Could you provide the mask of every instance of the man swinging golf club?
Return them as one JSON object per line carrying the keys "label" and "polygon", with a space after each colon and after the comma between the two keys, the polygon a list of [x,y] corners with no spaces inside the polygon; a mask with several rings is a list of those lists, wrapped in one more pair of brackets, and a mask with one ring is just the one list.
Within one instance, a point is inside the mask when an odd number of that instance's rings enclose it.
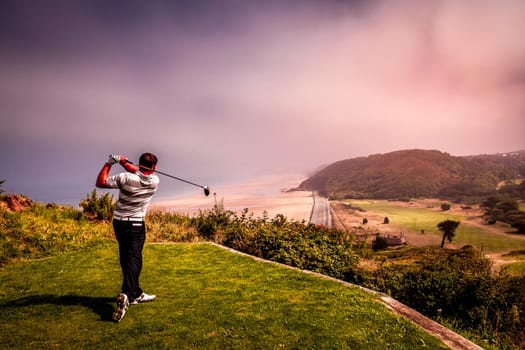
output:
{"label": "man swinging golf club", "polygon": [[[130,304],[136,304],[155,300],[156,296],[144,293],[139,284],[139,278],[142,268],[142,252],[145,241],[145,218],[148,205],[159,184],[159,179],[155,172],[157,157],[151,153],[143,153],[140,158],[138,167],[130,162],[126,157],[119,155],[110,155],[108,160],[98,174],[96,186],[100,188],[120,189],[118,201],[114,210],[113,223],[114,232],[119,246],[119,256],[123,277],[122,290],[117,299],[117,306],[112,315],[113,320],[119,322],[124,316]],[[109,177],[110,166],[117,163],[121,164],[126,171]]]}

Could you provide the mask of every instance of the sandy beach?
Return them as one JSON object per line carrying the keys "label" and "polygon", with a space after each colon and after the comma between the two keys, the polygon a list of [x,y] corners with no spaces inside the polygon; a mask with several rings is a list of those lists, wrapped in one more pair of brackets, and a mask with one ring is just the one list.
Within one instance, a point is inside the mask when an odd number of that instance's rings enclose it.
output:
{"label": "sandy beach", "polygon": [[264,212],[271,218],[278,214],[282,214],[289,219],[298,221],[309,220],[313,202],[312,193],[308,191],[301,191],[285,192],[289,189],[296,187],[301,181],[305,179],[304,175],[290,174],[263,176],[253,180],[238,184],[214,188],[210,188],[211,193],[207,198],[200,191],[193,195],[164,200],[155,201],[151,205],[151,210],[160,210],[190,215],[198,214],[200,210],[211,209],[217,203],[223,203],[225,209],[238,213],[242,212],[245,208],[256,217],[262,217]]}

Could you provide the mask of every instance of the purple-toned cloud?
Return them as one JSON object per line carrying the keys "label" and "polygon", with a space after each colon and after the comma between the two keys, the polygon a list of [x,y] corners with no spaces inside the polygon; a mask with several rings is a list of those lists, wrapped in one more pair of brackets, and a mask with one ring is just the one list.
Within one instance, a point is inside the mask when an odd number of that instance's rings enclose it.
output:
{"label": "purple-toned cloud", "polygon": [[525,130],[525,46],[520,38],[525,29],[525,3],[519,0],[489,1],[398,1],[350,2],[312,1],[251,2],[243,1],[107,2],[54,2],[54,6],[37,2],[5,2],[1,7],[0,87],[1,143],[3,163],[0,178],[7,178],[6,187],[23,192],[31,184],[42,198],[51,198],[61,186],[70,186],[72,196],[82,196],[93,184],[95,175],[108,153],[119,152],[135,157],[147,149],[157,153],[164,170],[210,183],[266,172],[305,171],[335,160],[408,148],[438,149],[457,155],[502,152],[525,148],[522,135]]}

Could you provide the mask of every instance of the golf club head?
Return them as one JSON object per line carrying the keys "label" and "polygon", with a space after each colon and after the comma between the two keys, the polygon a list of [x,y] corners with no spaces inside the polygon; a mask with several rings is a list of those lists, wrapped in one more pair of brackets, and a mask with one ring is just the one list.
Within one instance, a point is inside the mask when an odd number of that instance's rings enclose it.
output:
{"label": "golf club head", "polygon": [[209,196],[210,192],[209,187],[207,186],[203,186],[205,196]]}

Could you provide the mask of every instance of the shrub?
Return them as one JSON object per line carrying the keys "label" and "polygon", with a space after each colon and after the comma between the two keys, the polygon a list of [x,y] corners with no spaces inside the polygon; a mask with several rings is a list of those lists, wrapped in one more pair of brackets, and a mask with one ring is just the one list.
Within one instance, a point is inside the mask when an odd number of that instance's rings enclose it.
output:
{"label": "shrub", "polygon": [[222,231],[229,225],[234,214],[232,211],[224,210],[224,205],[222,199],[220,202],[214,204],[214,206],[211,210],[200,211],[199,215],[192,219],[192,224],[197,230],[199,235],[208,240],[216,240],[214,237]]}
{"label": "shrub", "polygon": [[525,220],[525,213],[519,210],[519,203],[515,200],[501,200],[495,197],[490,197],[482,203],[481,207],[485,210],[485,214],[489,217],[486,220],[489,224],[497,221],[501,221],[510,224],[514,228],[516,228],[518,233],[525,233],[525,228],[523,227],[523,223]]}
{"label": "shrub", "polygon": [[447,203],[443,203],[442,205],[441,203],[441,208],[443,211],[447,211],[451,209],[451,205]]}
{"label": "shrub", "polygon": [[112,237],[111,227],[106,223],[93,222],[86,219],[79,210],[69,207],[52,206],[48,207],[38,203],[26,210],[18,212],[11,212],[0,209],[0,265],[5,264],[14,259],[37,258],[48,256],[66,251],[76,250],[102,241]]}
{"label": "shrub", "polygon": [[289,221],[284,215],[277,215],[271,220],[264,212],[263,217],[254,219],[246,210],[239,216],[223,209],[222,205],[216,205],[211,211],[202,212],[193,220],[200,235],[207,239],[211,239],[221,244],[252,255],[296,267],[326,274],[338,278],[343,278],[353,275],[359,258],[354,251],[354,243],[353,236],[343,237],[339,232],[303,222]]}
{"label": "shrub", "polygon": [[401,302],[436,320],[451,324],[457,329],[467,330],[498,344],[507,344],[506,348],[518,348],[525,340],[525,320],[522,314],[525,309],[525,276],[514,277],[503,274],[492,274],[492,262],[486,257],[481,249],[466,246],[457,250],[430,248],[421,249],[417,252],[411,252],[409,256],[416,261],[406,265],[406,256],[399,256],[405,263],[384,263],[374,272],[361,275],[365,279],[362,283],[366,286],[389,294]]}
{"label": "shrub", "polygon": [[110,193],[106,193],[102,196],[98,197],[96,189],[94,189],[91,194],[87,194],[85,199],[81,200],[79,204],[83,211],[85,215],[92,219],[101,220],[111,220],[115,206],[115,202],[112,195]]}

